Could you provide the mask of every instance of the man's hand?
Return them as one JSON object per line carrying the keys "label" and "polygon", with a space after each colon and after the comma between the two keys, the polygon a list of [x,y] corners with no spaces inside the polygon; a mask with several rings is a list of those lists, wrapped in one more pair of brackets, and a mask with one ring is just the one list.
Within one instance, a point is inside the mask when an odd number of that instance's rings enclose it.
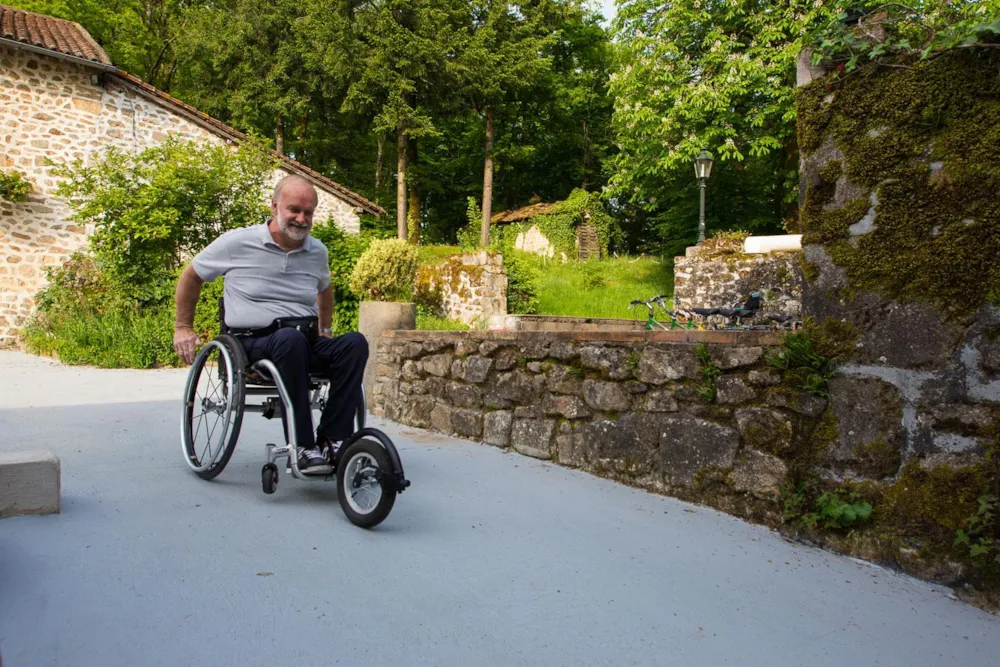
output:
{"label": "man's hand", "polygon": [[190,327],[175,327],[174,340],[174,348],[177,355],[186,365],[190,365],[194,361],[196,347],[200,345],[201,341],[195,331]]}

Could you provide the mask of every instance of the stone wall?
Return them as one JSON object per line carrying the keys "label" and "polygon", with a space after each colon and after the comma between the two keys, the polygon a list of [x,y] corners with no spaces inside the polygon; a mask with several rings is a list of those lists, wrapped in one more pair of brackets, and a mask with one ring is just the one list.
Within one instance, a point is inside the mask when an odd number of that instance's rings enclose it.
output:
{"label": "stone wall", "polygon": [[797,317],[802,316],[802,275],[797,252],[774,252],[766,254],[719,254],[700,252],[700,247],[690,247],[685,256],[674,258],[674,303],[676,308],[687,309],[698,307],[723,307],[745,302],[750,292],[759,290],[764,298],[762,313],[791,315]]}
{"label": "stone wall", "polygon": [[[17,329],[34,308],[34,295],[44,284],[44,268],[62,263],[71,253],[85,244],[91,230],[67,221],[70,211],[63,200],[50,194],[56,183],[46,159],[62,162],[80,159],[86,162],[110,145],[132,152],[157,144],[171,133],[190,140],[222,142],[222,138],[160,103],[154,102],[126,81],[108,74],[92,82],[97,72],[84,66],[7,46],[0,46],[0,169],[17,169],[33,184],[33,190],[25,203],[0,202],[0,346],[13,344]],[[351,204],[321,189],[317,220],[334,219],[338,225],[352,231],[359,230],[359,219]],[[271,185],[286,173],[279,169],[275,173]]]}
{"label": "stone wall", "polygon": [[461,321],[470,326],[483,326],[492,321],[501,321],[507,313],[507,277],[501,255],[481,251],[473,254],[457,255],[439,263],[425,265],[418,268],[417,277],[417,292],[422,301],[436,303],[445,317]]}
{"label": "stone wall", "polygon": [[[735,513],[776,520],[779,488],[787,471],[786,455],[811,434],[827,402],[781,385],[781,377],[767,366],[764,352],[778,341],[770,334],[718,332],[456,332],[394,331],[382,335],[372,411],[401,423],[467,438],[614,478],[643,488],[706,501]],[[706,398],[703,370],[695,349],[705,341],[711,363],[720,369],[715,398]]]}
{"label": "stone wall", "polygon": [[[805,312],[827,336],[846,348],[839,375],[830,385],[831,454],[849,473],[879,480],[873,491],[877,514],[873,530],[896,563],[908,572],[950,584],[966,581],[993,592],[993,605],[1000,603],[995,547],[980,557],[958,539],[981,509],[978,498],[1000,495],[1000,275],[995,258],[1000,251],[1000,207],[995,194],[1000,185],[994,129],[1000,110],[1000,91],[995,74],[1000,56],[983,51],[951,53],[907,69],[869,66],[843,79],[800,62],[798,96]],[[985,537],[1000,536],[1000,522],[989,520]],[[881,406],[865,415],[864,406]]]}

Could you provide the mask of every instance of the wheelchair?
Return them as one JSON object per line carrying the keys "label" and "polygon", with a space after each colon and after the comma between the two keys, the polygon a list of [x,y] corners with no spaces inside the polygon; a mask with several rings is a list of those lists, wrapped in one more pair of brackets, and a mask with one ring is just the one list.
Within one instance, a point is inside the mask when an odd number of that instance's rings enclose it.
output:
{"label": "wheelchair", "polygon": [[[387,435],[378,429],[367,427],[364,390],[361,403],[356,409],[354,433],[341,444],[333,462],[334,474],[326,476],[302,474],[298,466],[298,447],[295,439],[294,410],[281,377],[273,363],[266,359],[250,364],[240,340],[222,324],[222,333],[202,347],[191,366],[184,391],[181,436],[184,457],[188,466],[202,479],[211,480],[223,471],[235,450],[245,412],[257,412],[268,419],[278,416],[282,419],[286,436],[286,445],[266,444],[261,478],[264,493],[273,494],[277,489],[279,477],[277,462],[286,458],[286,468],[293,478],[305,481],[326,481],[336,479],[339,504],[349,520],[358,527],[371,528],[382,522],[390,513],[397,494],[409,487],[397,450]],[[309,383],[310,409],[322,411],[329,397],[329,378],[311,371]],[[220,305],[220,320],[225,309]]]}

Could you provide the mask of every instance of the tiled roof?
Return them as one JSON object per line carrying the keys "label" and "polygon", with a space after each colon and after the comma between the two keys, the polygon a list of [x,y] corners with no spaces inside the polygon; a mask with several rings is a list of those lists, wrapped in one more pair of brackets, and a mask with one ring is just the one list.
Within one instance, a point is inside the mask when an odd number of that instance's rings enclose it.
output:
{"label": "tiled roof", "polygon": [[502,211],[491,216],[491,224],[500,224],[527,220],[536,216],[551,213],[555,204],[549,203],[537,203],[512,211]]}
{"label": "tiled roof", "polygon": [[84,28],[77,23],[0,5],[0,37],[10,40],[56,52],[65,55],[109,66],[111,61],[103,50]]}

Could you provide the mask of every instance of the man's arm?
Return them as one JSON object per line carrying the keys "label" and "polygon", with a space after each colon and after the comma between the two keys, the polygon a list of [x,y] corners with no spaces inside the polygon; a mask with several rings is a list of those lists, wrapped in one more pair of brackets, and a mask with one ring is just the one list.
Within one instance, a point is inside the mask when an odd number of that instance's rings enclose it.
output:
{"label": "man's arm", "polygon": [[[326,329],[331,329],[332,325],[332,318],[334,303],[333,286],[331,285],[317,294],[317,300],[319,324],[321,332]],[[328,337],[332,337],[332,333],[321,333],[321,335]]]}
{"label": "man's arm", "polygon": [[174,350],[185,364],[193,363],[195,348],[201,343],[193,327],[193,322],[197,302],[199,298],[203,281],[198,275],[190,264],[185,267],[178,280],[175,296],[175,306],[176,312],[174,330]]}

